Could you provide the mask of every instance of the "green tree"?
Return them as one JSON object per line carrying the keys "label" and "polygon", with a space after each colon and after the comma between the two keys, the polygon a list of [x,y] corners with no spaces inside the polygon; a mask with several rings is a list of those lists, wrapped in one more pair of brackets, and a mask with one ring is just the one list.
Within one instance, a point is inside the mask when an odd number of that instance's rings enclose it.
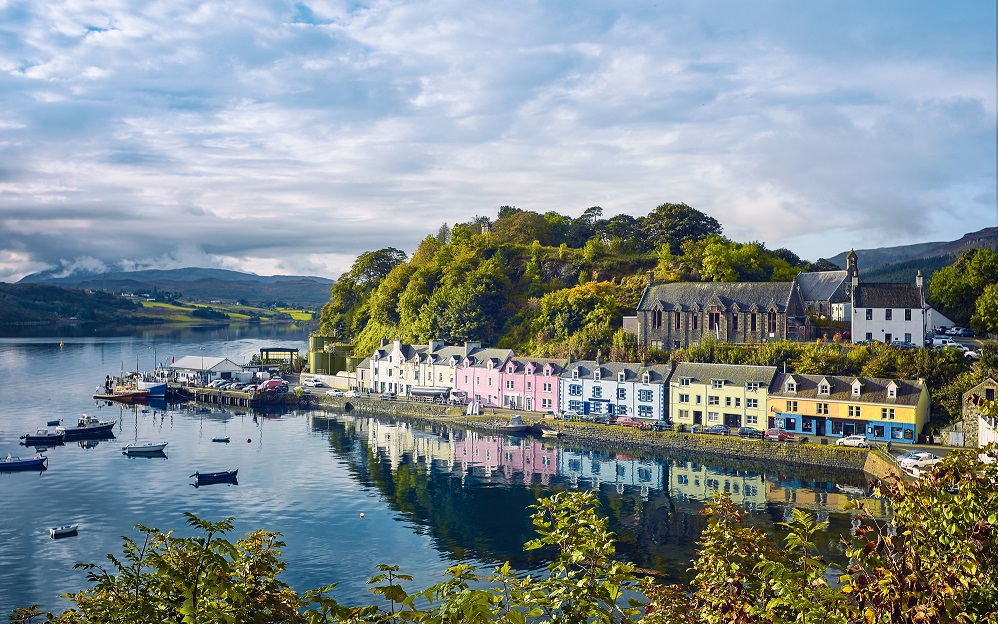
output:
{"label": "green tree", "polygon": [[987,333],[998,334],[998,283],[993,283],[986,286],[975,302],[975,309],[971,321],[971,325],[978,333]]}
{"label": "green tree", "polygon": [[998,283],[998,254],[987,248],[966,250],[953,265],[941,269],[933,274],[928,290],[928,300],[960,325],[968,325],[976,309],[976,302],[988,286]]}
{"label": "green tree", "polygon": [[656,207],[652,213],[640,219],[640,227],[647,244],[653,248],[659,248],[666,245],[675,250],[679,250],[684,242],[701,240],[711,234],[721,234],[722,229],[720,223],[713,218],[684,204],[665,203]]}

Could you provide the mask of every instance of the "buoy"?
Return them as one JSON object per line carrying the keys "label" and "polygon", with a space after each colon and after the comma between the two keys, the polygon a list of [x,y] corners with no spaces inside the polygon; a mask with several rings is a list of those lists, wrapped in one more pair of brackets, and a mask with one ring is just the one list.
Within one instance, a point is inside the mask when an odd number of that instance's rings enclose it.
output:
{"label": "buoy", "polygon": [[251,441],[251,439],[249,438],[247,438],[247,443],[250,443]]}
{"label": "buoy", "polygon": [[362,512],[358,515],[360,515],[360,518],[364,518],[365,514]]}
{"label": "buoy", "polygon": [[64,345],[63,340],[62,342],[61,340],[59,345],[61,349],[62,347],[63,349]]}

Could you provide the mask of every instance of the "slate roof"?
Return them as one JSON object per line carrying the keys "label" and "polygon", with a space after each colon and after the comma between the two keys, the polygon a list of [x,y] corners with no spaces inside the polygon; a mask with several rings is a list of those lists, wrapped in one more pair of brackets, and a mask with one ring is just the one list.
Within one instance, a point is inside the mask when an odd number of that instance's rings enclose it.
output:
{"label": "slate roof", "polygon": [[545,366],[549,364],[552,368],[552,376],[560,376],[567,363],[566,359],[537,358],[523,357],[514,357],[509,360],[514,366],[514,372],[520,374],[525,373],[526,367],[529,363],[533,363],[535,367],[535,374],[542,374]]}
{"label": "slate roof", "polygon": [[921,309],[923,305],[922,290],[915,284],[891,283],[860,283],[854,290],[854,308],[900,308]]}
{"label": "slate roof", "polygon": [[771,302],[775,303],[778,311],[785,312],[789,303],[795,282],[678,282],[653,284],[647,287],[637,307],[638,310],[652,310],[657,303],[665,310],[673,310],[678,307],[686,312],[696,306],[702,309],[708,307],[716,295],[725,309],[730,310],[735,303],[741,311],[747,311],[754,306],[760,310],[768,309]]}
{"label": "slate roof", "polygon": [[774,366],[760,366],[686,362],[679,362],[671,379],[689,378],[697,383],[708,383],[716,379],[724,379],[727,385],[745,386],[747,382],[758,382],[764,387],[769,387],[778,369]]}
{"label": "slate roof", "polygon": [[571,378],[574,370],[579,369],[579,379],[592,379],[596,370],[600,371],[602,381],[616,381],[620,372],[624,372],[624,381],[641,383],[642,377],[646,371],[649,375],[649,383],[665,384],[668,380],[670,369],[670,365],[646,365],[639,363],[626,363],[586,361],[578,361],[568,363],[561,374],[562,377]]}
{"label": "slate roof", "polygon": [[[919,381],[824,375],[807,375],[784,373],[777,373],[771,386],[769,394],[770,398],[791,398],[836,401],[854,403],[910,406],[915,408],[918,404],[925,383]],[[826,395],[818,395],[818,384],[824,379],[830,384],[830,393]],[[797,384],[797,391],[789,393],[784,391],[788,377],[793,377]],[[858,379],[862,385],[861,394],[857,396],[852,396],[852,383]],[[896,398],[888,398],[888,385],[893,382],[898,386]]]}
{"label": "slate roof", "polygon": [[[796,280],[799,286],[802,298],[806,301],[832,301],[832,298],[849,277],[846,270],[838,271],[804,272],[797,275]],[[841,301],[849,301],[848,297],[844,296],[844,288]]]}

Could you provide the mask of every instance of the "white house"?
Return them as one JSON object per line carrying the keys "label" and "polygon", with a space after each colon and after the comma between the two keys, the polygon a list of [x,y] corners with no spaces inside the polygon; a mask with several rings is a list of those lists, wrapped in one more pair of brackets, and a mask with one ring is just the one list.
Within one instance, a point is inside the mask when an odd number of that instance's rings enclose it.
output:
{"label": "white house", "polygon": [[909,342],[919,346],[924,344],[927,317],[922,275],[919,270],[914,284],[892,283],[864,283],[860,281],[857,268],[853,262],[850,268],[852,283],[852,315],[851,332],[853,341],[876,341],[890,343],[895,340]]}
{"label": "white house", "polygon": [[616,415],[663,421],[667,420],[666,399],[670,369],[668,365],[646,365],[631,363],[605,363],[598,360],[573,362],[566,366],[560,378],[559,407],[560,411],[572,411],[585,415]]}
{"label": "white house", "polygon": [[216,379],[238,379],[243,371],[242,366],[226,358],[189,355],[181,358],[170,365],[171,376],[175,381],[185,383],[196,383],[200,385],[206,384]]}

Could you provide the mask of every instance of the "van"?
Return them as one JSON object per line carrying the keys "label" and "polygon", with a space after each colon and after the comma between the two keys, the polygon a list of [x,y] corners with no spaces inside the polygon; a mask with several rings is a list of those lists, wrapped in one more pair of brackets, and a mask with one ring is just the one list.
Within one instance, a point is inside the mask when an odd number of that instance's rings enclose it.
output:
{"label": "van", "polygon": [[953,340],[947,337],[933,337],[932,347],[939,347],[952,346],[955,344]]}
{"label": "van", "polygon": [[283,389],[287,389],[287,382],[282,379],[270,379],[260,384],[256,389],[260,391],[266,391],[270,390],[279,392]]}

